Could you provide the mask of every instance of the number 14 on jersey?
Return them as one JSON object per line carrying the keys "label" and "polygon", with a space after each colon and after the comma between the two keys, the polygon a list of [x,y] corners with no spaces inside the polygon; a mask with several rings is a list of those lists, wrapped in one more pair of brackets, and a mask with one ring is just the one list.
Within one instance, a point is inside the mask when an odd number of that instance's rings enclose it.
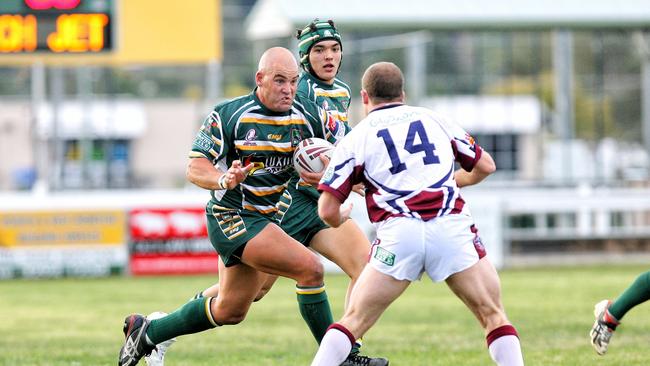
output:
{"label": "number 14 on jersey", "polygon": [[[404,146],[400,148],[411,154],[424,153],[422,160],[425,165],[440,163],[439,157],[435,154],[435,145],[430,142],[423,124],[420,120],[410,122]],[[406,164],[400,160],[399,153],[388,128],[377,131],[377,137],[382,138],[392,163],[390,170],[391,174],[397,174],[406,169]],[[414,143],[417,135],[420,143]]]}

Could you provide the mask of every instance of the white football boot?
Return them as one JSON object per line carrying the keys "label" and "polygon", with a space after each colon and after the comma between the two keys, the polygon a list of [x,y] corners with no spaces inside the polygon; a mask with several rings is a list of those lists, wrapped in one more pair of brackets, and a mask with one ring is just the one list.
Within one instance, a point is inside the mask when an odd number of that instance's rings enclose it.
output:
{"label": "white football boot", "polygon": [[[603,300],[596,304],[594,308],[595,321],[590,332],[591,343],[598,354],[603,355],[607,352],[608,346],[617,326],[620,323],[616,322],[607,321],[605,317],[607,310],[611,304],[611,300]],[[612,318],[614,316],[608,315]]]}

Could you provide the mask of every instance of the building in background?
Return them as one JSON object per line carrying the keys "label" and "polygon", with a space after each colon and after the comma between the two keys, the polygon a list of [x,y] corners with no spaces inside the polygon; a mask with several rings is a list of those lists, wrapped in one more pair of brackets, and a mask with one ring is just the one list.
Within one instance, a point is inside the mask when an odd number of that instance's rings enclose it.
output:
{"label": "building in background", "polygon": [[[631,1],[618,4],[600,0],[585,8],[579,1],[559,1],[541,6],[529,0],[516,3],[497,0],[486,10],[475,0],[431,5],[424,0],[378,5],[365,0],[352,3],[334,0],[321,7],[287,0],[203,0],[181,5],[173,1],[88,0],[80,3],[61,1],[71,9],[56,9],[54,0],[49,10],[32,9],[26,0],[10,0],[0,3],[0,102],[4,112],[0,120],[0,190],[29,189],[35,181],[46,182],[49,189],[182,187],[185,151],[206,110],[220,100],[249,92],[254,85],[252,74],[261,51],[274,44],[295,47],[293,31],[316,17],[335,19],[346,41],[341,76],[353,86],[352,120],[359,119],[359,103],[354,103],[363,69],[377,60],[393,60],[406,71],[409,100],[449,112],[495,154],[500,173],[493,179],[521,184],[572,185],[586,181],[596,185],[648,185],[650,139],[650,67],[647,28],[650,23],[650,10],[641,2]],[[66,33],[69,41],[48,44],[48,35],[55,34],[63,19],[100,31],[93,37]],[[161,139],[166,139],[162,159],[149,159]],[[31,44],[27,35],[31,20],[41,25]],[[133,110],[134,115],[113,122],[117,110]],[[104,108],[108,113],[96,115],[94,111]],[[74,129],[75,139],[63,132]]]}
{"label": "building in background", "polygon": [[[517,263],[516,256],[537,253],[615,252],[631,249],[621,260],[647,260],[650,247],[650,78],[650,9],[644,1],[593,1],[587,6],[576,0],[546,2],[493,0],[488,6],[477,0],[432,3],[426,0],[390,1],[196,0],[181,3],[171,0],[4,0],[0,4],[0,218],[0,260],[27,258],[37,244],[15,239],[34,228],[7,228],[25,217],[44,223],[44,232],[57,234],[48,223],[79,214],[76,210],[117,210],[124,213],[128,223],[136,210],[190,210],[202,207],[203,197],[185,181],[186,156],[197,129],[208,111],[219,101],[252,91],[258,56],[268,47],[280,45],[297,50],[293,32],[317,17],[334,19],[344,38],[341,76],[353,89],[351,121],[359,120],[361,112],[358,94],[361,74],[368,65],[381,60],[392,60],[405,71],[408,101],[435,109],[459,121],[495,158],[499,171],[486,182],[487,189],[465,190],[495,263],[502,265]],[[89,243],[101,247],[120,248],[113,257],[123,266],[131,248],[176,246],[183,239],[190,248],[203,239],[168,237],[164,244],[126,232],[122,239]],[[71,248],[86,248],[83,241],[70,243]],[[146,195],[143,207],[132,206]],[[175,202],[171,207],[159,207],[165,202]]]}
{"label": "building in background", "polygon": [[[7,0],[0,4],[0,101],[4,112],[0,119],[0,152],[15,158],[0,158],[0,189],[26,189],[37,183],[49,190],[118,188],[157,186],[178,186],[181,181],[187,147],[200,121],[199,110],[223,98],[222,86],[223,64],[222,8],[220,0],[201,0],[183,4],[172,1],[144,1],[100,0],[73,1],[51,0],[45,1]],[[177,142],[170,144],[161,135],[176,136]],[[165,160],[165,154],[179,156],[158,165],[157,160]],[[154,152],[160,154],[160,159],[150,159]]]}
{"label": "building in background", "polygon": [[[647,184],[650,166],[650,62],[649,44],[650,10],[643,1],[612,2],[605,0],[592,1],[587,8],[581,1],[553,1],[542,4],[534,1],[491,1],[489,6],[475,0],[431,3],[425,0],[374,3],[368,0],[355,1],[331,0],[321,10],[312,3],[297,3],[290,0],[259,0],[247,20],[246,34],[262,49],[279,42],[296,46],[291,40],[291,33],[317,16],[323,19],[334,19],[344,39],[342,76],[358,93],[360,75],[367,66],[379,60],[390,60],[401,66],[406,75],[407,96],[413,103],[445,109],[472,133],[492,151],[496,151],[497,166],[504,172],[500,178],[507,180],[561,186],[587,182],[597,185]],[[624,159],[611,159],[620,152],[626,155]],[[529,117],[532,113],[538,114],[533,125]]]}
{"label": "building in background", "polygon": [[650,243],[650,180],[650,32],[650,10],[643,1],[612,2],[605,0],[591,1],[588,6],[577,0],[547,2],[494,0],[488,4],[475,0],[431,3],[425,0],[391,2],[330,0],[324,7],[288,0],[258,0],[246,23],[246,31],[257,52],[277,43],[296,48],[292,33],[316,17],[334,20],[344,40],[341,76],[353,89],[351,122],[360,118],[358,96],[360,76],[367,66],[377,61],[388,60],[397,63],[405,73],[408,102],[427,106],[449,115],[476,137],[480,144],[493,154],[499,171],[481,187],[464,189],[482,236],[495,263],[512,265],[537,260],[541,263],[585,263],[593,260],[647,260]]}

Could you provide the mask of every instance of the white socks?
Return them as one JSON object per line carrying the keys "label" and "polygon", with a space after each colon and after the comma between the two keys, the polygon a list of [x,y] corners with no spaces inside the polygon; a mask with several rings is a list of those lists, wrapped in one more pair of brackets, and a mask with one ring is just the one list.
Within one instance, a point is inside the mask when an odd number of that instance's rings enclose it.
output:
{"label": "white socks", "polygon": [[[355,341],[354,336],[344,327],[337,323],[333,323],[329,328],[321,342],[320,346],[311,366],[338,366],[346,359],[350,352]],[[522,366],[524,365],[519,338],[514,327],[510,325],[505,325],[494,330],[487,335],[488,346],[490,355],[497,365],[502,366]]]}
{"label": "white socks", "polygon": [[354,338],[348,330],[339,324],[333,323],[329,328],[321,342],[319,349],[311,365],[312,366],[339,366],[344,361],[345,361],[350,352],[355,341]]}
{"label": "white socks", "polygon": [[505,325],[494,330],[487,335],[488,346],[490,355],[497,365],[502,366],[522,366],[524,365],[520,342],[515,328],[510,325]]}

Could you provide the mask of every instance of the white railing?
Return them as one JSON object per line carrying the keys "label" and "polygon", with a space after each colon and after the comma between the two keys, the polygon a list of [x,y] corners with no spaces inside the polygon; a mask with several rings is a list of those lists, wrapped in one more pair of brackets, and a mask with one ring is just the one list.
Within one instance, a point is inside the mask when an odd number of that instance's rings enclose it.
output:
{"label": "white railing", "polygon": [[474,187],[464,192],[482,236],[491,235],[486,245],[495,255],[494,261],[499,266],[509,263],[511,243],[515,241],[533,243],[537,242],[611,239],[609,240],[636,239],[650,242],[650,189],[620,188],[591,188],[587,187],[573,188],[484,188]]}

